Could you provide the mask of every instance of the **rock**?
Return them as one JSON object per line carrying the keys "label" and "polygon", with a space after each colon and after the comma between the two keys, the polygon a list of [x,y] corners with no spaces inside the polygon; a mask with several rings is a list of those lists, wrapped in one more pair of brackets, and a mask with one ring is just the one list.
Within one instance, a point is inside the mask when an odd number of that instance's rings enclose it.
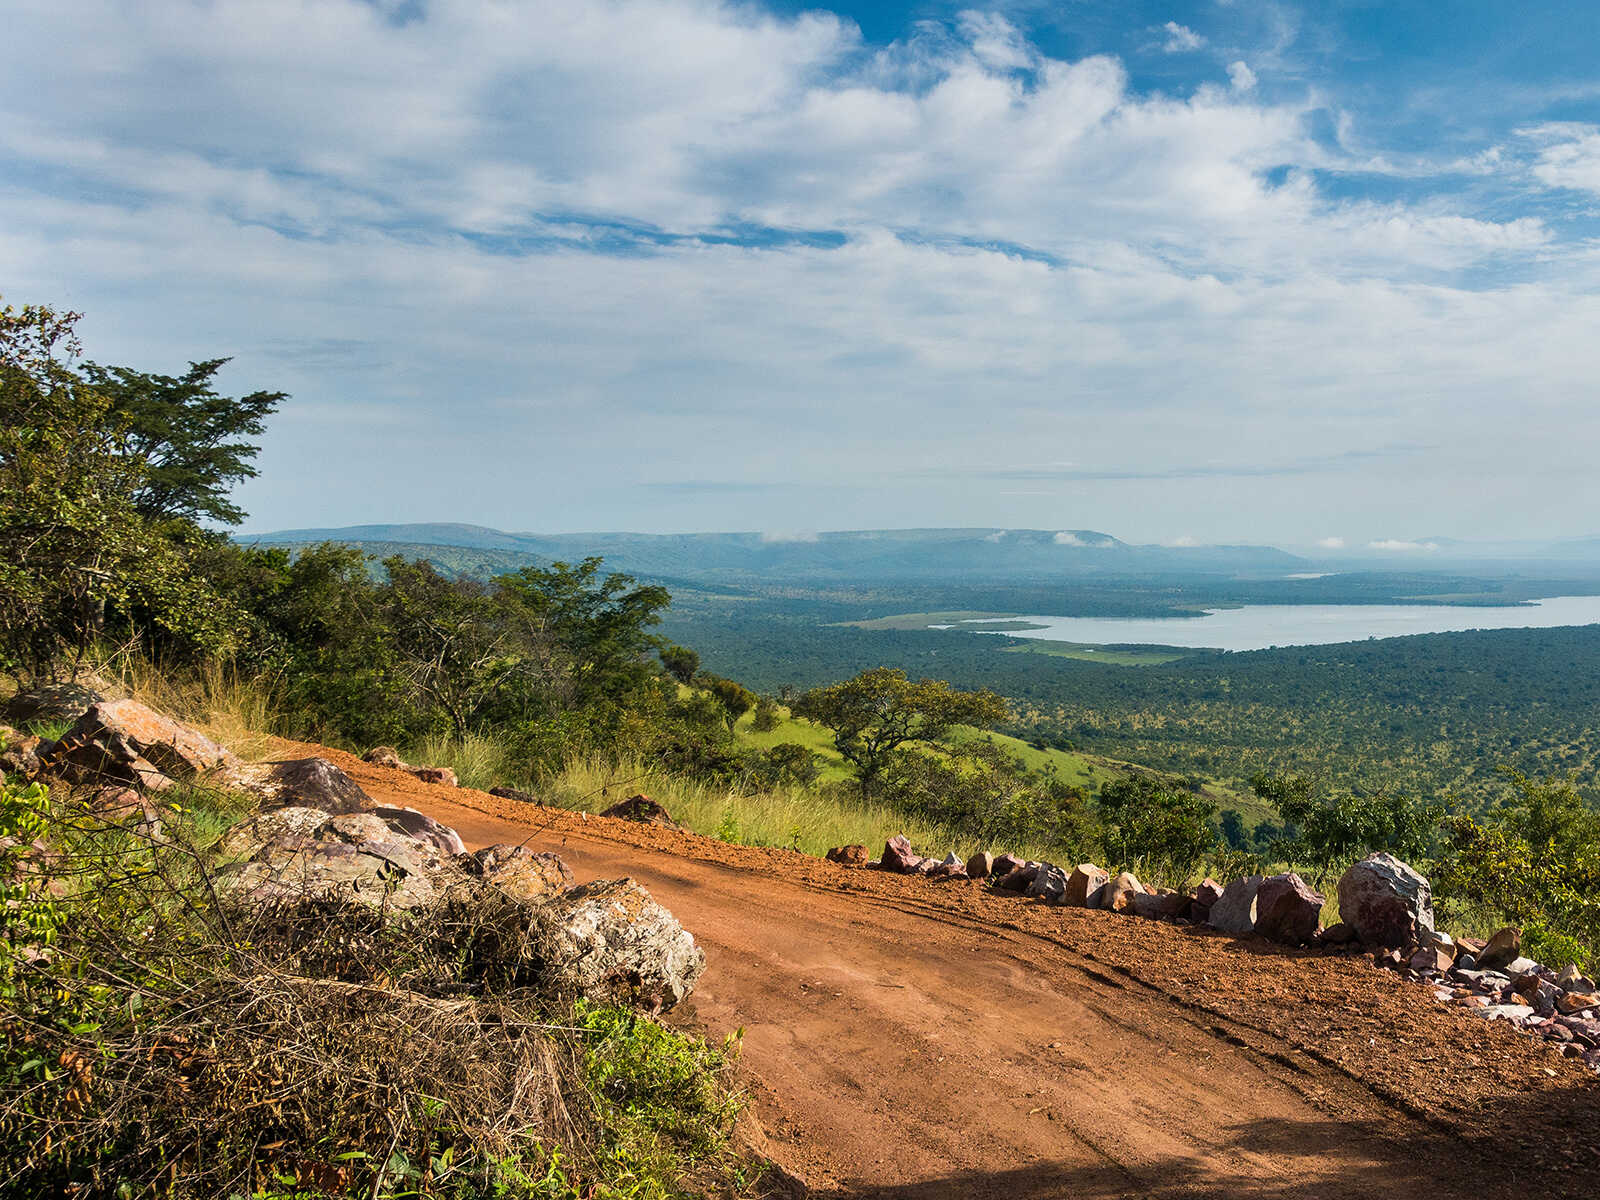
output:
{"label": "rock", "polygon": [[1519,956],[1499,969],[1508,975],[1513,977],[1540,969],[1538,964],[1533,960],[1526,957]]}
{"label": "rock", "polygon": [[1121,872],[1105,886],[1100,905],[1103,909],[1115,912],[1131,912],[1134,897],[1145,893],[1146,889],[1131,872]]}
{"label": "rock", "polygon": [[75,721],[89,708],[106,700],[106,696],[94,686],[77,682],[55,682],[21,690],[14,694],[5,704],[3,713],[7,720],[20,724],[47,722]]}
{"label": "rock", "polygon": [[887,840],[881,862],[881,869],[900,874],[916,874],[925,861],[922,856],[917,855],[912,849],[908,839],[903,835],[896,835]]}
{"label": "rock", "polygon": [[969,878],[976,879],[982,879],[988,877],[995,867],[995,860],[993,855],[986,851],[979,851],[970,857],[965,864],[966,873]]}
{"label": "rock", "polygon": [[407,807],[379,805],[371,809],[372,814],[384,820],[390,828],[403,832],[414,839],[432,846],[444,853],[453,856],[465,854],[465,847],[459,835],[455,830],[416,810]]}
{"label": "rock", "polygon": [[418,909],[434,903],[443,887],[464,876],[453,860],[372,812],[333,815],[311,808],[291,806],[264,813],[229,830],[221,844],[222,851],[240,860],[219,872],[219,884],[232,898],[259,901],[310,898],[353,901],[375,907]]}
{"label": "rock", "polygon": [[1223,895],[1224,890],[1223,886],[1213,879],[1207,877],[1201,884],[1197,885],[1192,894],[1193,901],[1196,906],[1210,910]]}
{"label": "rock", "polygon": [[1555,1009],[1563,1015],[1572,1016],[1584,1013],[1592,1009],[1600,1008],[1600,994],[1567,991],[1561,993],[1555,1000]]}
{"label": "rock", "polygon": [[534,941],[553,991],[604,1003],[630,1003],[656,1011],[669,1010],[689,995],[705,967],[705,955],[682,925],[637,882],[627,879],[600,880],[573,888],[547,902],[538,910]]}
{"label": "rock", "polygon": [[673,820],[664,806],[642,794],[637,794],[603,811],[598,815],[680,831],[683,827]]}
{"label": "rock", "polygon": [[488,794],[495,797],[533,805],[540,805],[541,801],[534,794],[514,788],[503,786],[497,786],[490,789]]}
{"label": "rock", "polygon": [[1061,904],[1065,895],[1069,876],[1062,868],[1048,863],[1040,863],[1037,868],[1032,879],[1029,883],[1025,894],[1030,897],[1039,898],[1050,904]]}
{"label": "rock", "polygon": [[263,808],[294,806],[312,808],[330,814],[354,813],[370,809],[376,803],[350,776],[337,766],[322,758],[306,758],[269,763],[242,765],[229,772],[229,782],[257,796]]}
{"label": "rock", "polygon": [[1359,940],[1359,936],[1353,926],[1345,922],[1338,922],[1324,930],[1318,939],[1321,944],[1332,946],[1341,946],[1350,944]]}
{"label": "rock", "polygon": [[1534,1010],[1529,1006],[1521,1004],[1492,1004],[1485,1007],[1467,1010],[1477,1016],[1490,1020],[1506,1020],[1518,1023],[1536,1016]]}
{"label": "rock", "polygon": [[930,860],[923,860],[931,864],[926,872],[928,878],[940,880],[964,880],[969,878],[964,863],[959,861],[953,862],[947,860],[935,863]]}
{"label": "rock", "polygon": [[1311,889],[1296,873],[1290,872],[1265,878],[1257,890],[1255,931],[1270,940],[1287,945],[1302,945],[1310,942],[1318,929],[1325,897]]}
{"label": "rock", "polygon": [[1569,964],[1556,975],[1555,983],[1564,990],[1584,992],[1593,992],[1597,989],[1595,983],[1582,975],[1576,964]]}
{"label": "rock", "polygon": [[1477,955],[1478,964],[1481,969],[1490,970],[1506,967],[1521,956],[1521,928],[1505,927],[1494,933],[1484,947]]}
{"label": "rock", "polygon": [[457,776],[452,768],[433,766],[410,767],[408,772],[422,782],[454,788],[459,787]]}
{"label": "rock", "polygon": [[1485,940],[1460,935],[1456,940],[1461,952],[1470,954],[1475,957],[1483,951],[1487,944]]}
{"label": "rock", "polygon": [[1426,947],[1416,950],[1411,956],[1408,963],[1411,969],[1421,973],[1447,973],[1453,965],[1453,958],[1449,952],[1439,947]]}
{"label": "rock", "polygon": [[1408,944],[1420,930],[1432,930],[1434,922],[1430,887],[1426,879],[1405,863],[1387,853],[1377,852],[1352,865],[1341,878],[1338,885],[1340,917],[1355,928],[1362,941],[1369,945],[1399,948]]}
{"label": "rock", "polygon": [[410,767],[399,755],[395,748],[388,746],[379,746],[368,750],[362,757],[364,762],[382,767],[409,771]]}
{"label": "rock", "polygon": [[826,860],[840,865],[855,868],[864,867],[868,860],[868,851],[864,845],[852,844],[829,849],[826,854]]}
{"label": "rock", "polygon": [[1258,874],[1234,880],[1224,890],[1221,896],[1210,908],[1209,924],[1220,931],[1235,935],[1244,935],[1254,932],[1257,914],[1256,893],[1266,878]]}
{"label": "rock", "polygon": [[239,759],[197,731],[132,700],[116,700],[93,704],[40,762],[43,767],[76,783],[106,782],[124,784],[146,790],[163,790],[175,783],[204,778],[214,772],[238,768]]}
{"label": "rock", "polygon": [[997,857],[991,865],[991,875],[999,879],[1025,865],[1027,861],[1008,853]]}
{"label": "rock", "polygon": [[1176,918],[1182,910],[1192,902],[1189,897],[1173,892],[1150,892],[1134,894],[1131,898],[1129,908],[1133,915],[1147,919],[1160,920],[1170,920]]}
{"label": "rock", "polygon": [[1077,907],[1089,907],[1089,900],[1109,879],[1109,873],[1094,863],[1079,863],[1073,870],[1068,879],[1062,903]]}
{"label": "rock", "polygon": [[[41,739],[35,736],[23,733],[9,726],[0,725],[0,775],[11,777],[30,778],[38,772],[40,767],[39,754]],[[48,754],[48,744],[44,745]]]}
{"label": "rock", "polygon": [[560,857],[553,853],[533,851],[522,845],[497,844],[459,857],[457,861],[468,873],[521,900],[541,902],[563,893],[571,887],[574,881],[572,873]]}

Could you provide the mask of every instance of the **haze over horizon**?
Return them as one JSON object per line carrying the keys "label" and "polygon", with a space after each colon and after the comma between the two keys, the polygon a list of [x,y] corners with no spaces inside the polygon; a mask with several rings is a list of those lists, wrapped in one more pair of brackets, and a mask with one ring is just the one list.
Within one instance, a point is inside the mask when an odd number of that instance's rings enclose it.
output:
{"label": "haze over horizon", "polygon": [[251,530],[453,520],[512,530],[815,530],[958,526],[1099,529],[1139,544],[1241,543],[1398,553],[1431,537],[1501,540],[1593,536],[1600,486],[1591,458],[1600,437],[1600,81],[1591,8],[1578,3],[1497,4],[1176,2],[723,4],[704,0],[299,0],[280,4],[23,0],[8,9],[9,68],[0,86],[0,296],[81,309],[90,357],[159,372],[230,353],[225,386],[293,393],[269,426],[257,480],[240,490]]}

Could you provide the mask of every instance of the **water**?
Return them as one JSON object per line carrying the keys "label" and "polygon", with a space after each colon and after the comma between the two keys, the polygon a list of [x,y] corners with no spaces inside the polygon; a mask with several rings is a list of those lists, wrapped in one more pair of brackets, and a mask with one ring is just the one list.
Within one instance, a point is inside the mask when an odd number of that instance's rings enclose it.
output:
{"label": "water", "polygon": [[[1562,596],[1534,601],[1527,605],[1486,607],[1407,605],[1251,605],[1233,609],[1212,610],[1199,617],[1149,618],[1084,618],[1037,616],[963,621],[960,626],[978,631],[1018,637],[1096,645],[1158,645],[1243,651],[1279,646],[1318,645],[1419,634],[1518,628],[1545,628],[1600,624],[1600,596]],[[1023,620],[1039,627],[1025,630],[984,630],[981,625]]]}

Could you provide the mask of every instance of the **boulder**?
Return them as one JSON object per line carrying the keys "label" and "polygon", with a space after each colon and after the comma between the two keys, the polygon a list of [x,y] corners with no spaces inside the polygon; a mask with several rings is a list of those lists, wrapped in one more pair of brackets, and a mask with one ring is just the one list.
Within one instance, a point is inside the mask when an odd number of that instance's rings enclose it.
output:
{"label": "boulder", "polygon": [[1054,904],[1062,903],[1065,895],[1068,879],[1067,873],[1060,867],[1047,863],[1041,863],[1037,868],[1032,879],[1028,884],[1025,894],[1030,897],[1041,899],[1047,903]]}
{"label": "boulder", "polygon": [[533,928],[535,949],[545,966],[548,983],[554,991],[603,1003],[628,1003],[663,1012],[681,1002],[691,991],[705,968],[705,955],[682,925],[637,882],[627,879],[599,880],[568,890],[539,907]]}
{"label": "boulder", "polygon": [[433,766],[410,767],[408,772],[422,782],[454,788],[459,786],[456,774],[452,768]]}
{"label": "boulder", "polygon": [[1420,973],[1434,973],[1443,974],[1449,972],[1453,964],[1453,957],[1448,951],[1437,947],[1425,947],[1417,950],[1409,957],[1408,964],[1411,969]]}
{"label": "boulder", "polygon": [[[39,752],[42,744],[40,738],[19,731],[9,726],[0,725],[0,775],[25,778],[32,777],[40,769]],[[47,754],[49,744],[43,744]]]}
{"label": "boulder", "polygon": [[926,873],[929,879],[956,880],[964,880],[969,878],[964,862],[958,860],[952,861],[949,857],[946,860],[931,864]]}
{"label": "boulder", "polygon": [[1194,904],[1198,908],[1211,909],[1221,897],[1224,891],[1223,886],[1213,879],[1207,877],[1202,883],[1196,886],[1192,894]]}
{"label": "boulder", "polygon": [[1148,891],[1131,872],[1121,872],[1105,886],[1100,905],[1104,909],[1115,912],[1131,912],[1134,898]]}
{"label": "boulder", "polygon": [[1559,994],[1555,1001],[1555,1007],[1562,1015],[1573,1016],[1586,1013],[1590,1010],[1600,1009],[1600,994],[1567,991]]}
{"label": "boulder", "polygon": [[903,835],[896,835],[887,840],[881,862],[881,869],[900,874],[916,874],[926,861],[919,855],[912,850],[909,840]]}
{"label": "boulder", "polygon": [[1133,915],[1146,919],[1159,920],[1173,920],[1191,903],[1191,898],[1169,890],[1136,894],[1131,897],[1129,908]]}
{"label": "boulder", "polygon": [[521,900],[541,902],[563,893],[573,885],[573,874],[560,857],[553,853],[533,851],[522,845],[498,844],[458,857],[457,861],[466,872]]}
{"label": "boulder", "polygon": [[1494,933],[1481,951],[1476,955],[1479,968],[1485,970],[1497,970],[1506,967],[1521,957],[1521,929],[1516,927],[1503,927]]}
{"label": "boulder", "polygon": [[1211,907],[1208,921],[1211,926],[1223,932],[1235,935],[1244,935],[1254,932],[1257,913],[1257,893],[1265,877],[1258,874],[1233,880],[1224,890],[1222,894]]}
{"label": "boulder", "polygon": [[229,782],[257,796],[263,808],[295,806],[316,809],[329,814],[355,813],[369,809],[376,803],[350,776],[337,766],[322,758],[306,758],[268,763],[242,765],[229,771]]}
{"label": "boulder", "polygon": [[1340,879],[1337,891],[1341,918],[1355,928],[1362,941],[1372,946],[1403,947],[1411,942],[1419,931],[1433,929],[1434,919],[1429,882],[1408,865],[1387,853],[1377,852],[1352,865]]}
{"label": "boulder", "polygon": [[309,807],[287,807],[266,812],[227,831],[220,849],[237,860],[219,873],[219,885],[230,897],[260,902],[292,899],[342,900],[403,910],[424,908],[436,901],[442,888],[465,877],[455,862],[433,846],[417,840],[374,813],[332,815]]}
{"label": "boulder", "polygon": [[1257,889],[1255,931],[1270,940],[1287,945],[1302,945],[1310,942],[1318,930],[1325,897],[1312,889],[1296,873],[1288,872],[1265,878]]}
{"label": "boulder", "polygon": [[598,815],[680,831],[683,827],[673,820],[664,806],[642,794],[637,794],[606,809]]}
{"label": "boulder", "polygon": [[410,770],[409,765],[399,755],[395,748],[388,746],[379,746],[368,750],[362,757],[365,762],[387,768],[405,770]]}
{"label": "boulder", "polygon": [[991,865],[991,875],[999,879],[1025,865],[1027,861],[1012,854],[1007,853],[996,857]]}
{"label": "boulder", "polygon": [[868,851],[864,845],[853,844],[833,848],[827,851],[826,856],[827,860],[843,866],[855,868],[864,867],[868,860]]}
{"label": "boulder", "polygon": [[1576,964],[1567,964],[1557,975],[1555,979],[1556,984],[1566,990],[1573,990],[1587,992],[1595,991],[1595,984],[1583,976]]}
{"label": "boulder", "polygon": [[1359,940],[1359,936],[1353,926],[1345,922],[1339,922],[1323,930],[1318,940],[1322,945],[1341,946],[1350,944]]}
{"label": "boulder", "polygon": [[455,830],[416,810],[407,807],[379,805],[370,810],[372,814],[385,821],[390,828],[399,831],[416,840],[431,845],[446,855],[457,856],[466,852],[462,839]]}
{"label": "boulder", "polygon": [[79,682],[53,682],[21,690],[7,700],[2,713],[8,721],[20,723],[75,721],[89,708],[106,700],[105,695],[95,687]]}
{"label": "boulder", "polygon": [[529,792],[505,786],[497,786],[489,789],[488,795],[527,804],[538,805],[542,803],[537,796]]}
{"label": "boulder", "polygon": [[966,874],[971,879],[982,879],[988,877],[994,868],[995,864],[995,857],[987,851],[980,851],[970,856],[965,865]]}
{"label": "boulder", "polygon": [[1079,863],[1073,870],[1068,879],[1062,903],[1077,907],[1089,907],[1089,900],[1109,879],[1108,873],[1094,863]]}
{"label": "boulder", "polygon": [[41,768],[64,776],[69,782],[121,784],[147,790],[164,790],[177,782],[187,782],[239,766],[238,758],[197,731],[132,700],[117,700],[93,704],[41,759]]}
{"label": "boulder", "polygon": [[1025,892],[1032,883],[1042,864],[1026,862],[1003,875],[996,872],[991,875],[991,886],[1000,890],[1016,892]]}

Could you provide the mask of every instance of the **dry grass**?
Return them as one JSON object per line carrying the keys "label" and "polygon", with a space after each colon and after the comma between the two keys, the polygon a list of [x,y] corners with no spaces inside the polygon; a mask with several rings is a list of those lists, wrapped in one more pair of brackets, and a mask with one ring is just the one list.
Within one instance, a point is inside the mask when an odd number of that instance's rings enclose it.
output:
{"label": "dry grass", "polygon": [[269,755],[275,736],[284,724],[270,680],[241,675],[234,667],[212,660],[185,672],[166,672],[144,657],[120,651],[109,657],[95,673],[113,692],[136,699],[154,709],[190,723],[247,760]]}

